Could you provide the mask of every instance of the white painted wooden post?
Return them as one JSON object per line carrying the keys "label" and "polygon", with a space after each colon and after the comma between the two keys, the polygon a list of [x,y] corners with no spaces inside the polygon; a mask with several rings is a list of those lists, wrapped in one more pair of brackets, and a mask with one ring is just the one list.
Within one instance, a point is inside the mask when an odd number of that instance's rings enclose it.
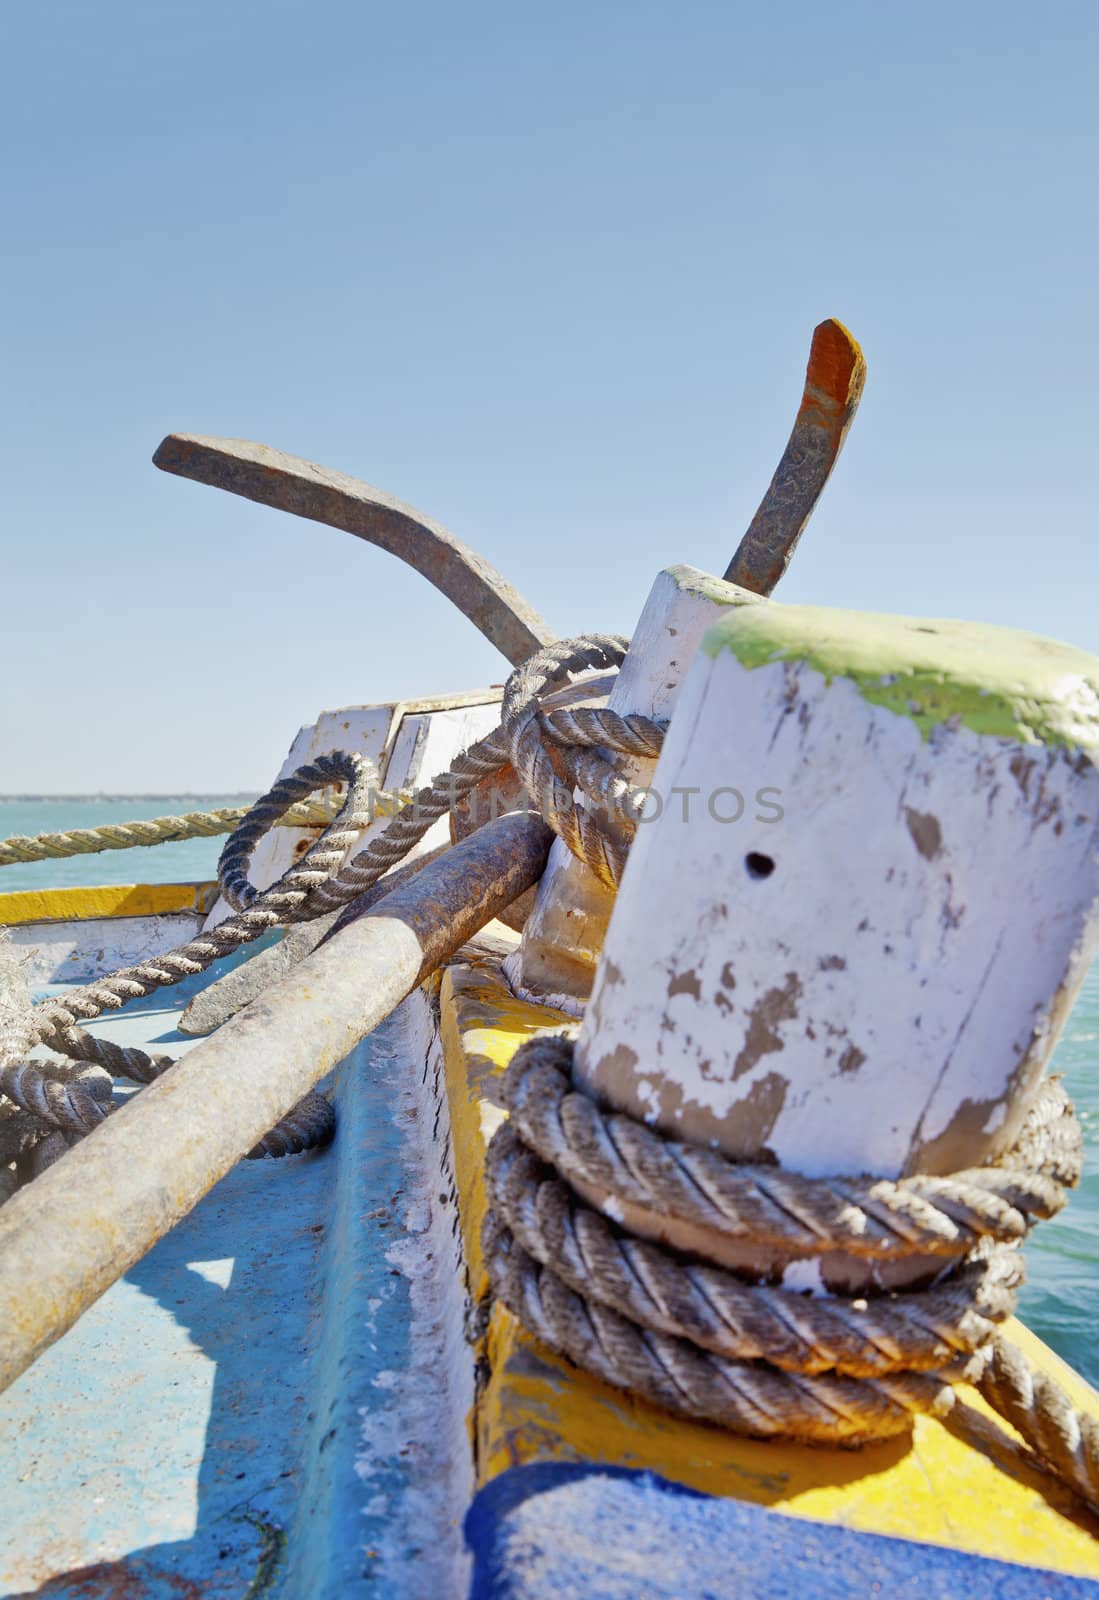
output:
{"label": "white painted wooden post", "polygon": [[[760,596],[686,565],[676,565],[658,574],[644,608],[629,650],[607,700],[608,707],[623,716],[635,712],[657,719],[668,718],[700,638],[728,607],[760,603]],[[521,963],[524,986],[546,993],[585,998],[590,992],[614,897],[559,840],[554,847],[523,932]],[[655,762],[641,759],[625,763],[630,780],[643,788],[651,778]]]}
{"label": "white painted wooden post", "polygon": [[[804,1174],[945,1172],[979,1162],[1011,1143],[1096,947],[1099,888],[1099,660],[1063,645],[1005,629],[771,604],[734,610],[705,636],[688,674],[653,781],[664,812],[637,831],[576,1052],[576,1080],[590,1092],[677,1137],[712,1145],[739,1159],[769,1155]],[[690,814],[668,802],[673,790],[690,796]]]}

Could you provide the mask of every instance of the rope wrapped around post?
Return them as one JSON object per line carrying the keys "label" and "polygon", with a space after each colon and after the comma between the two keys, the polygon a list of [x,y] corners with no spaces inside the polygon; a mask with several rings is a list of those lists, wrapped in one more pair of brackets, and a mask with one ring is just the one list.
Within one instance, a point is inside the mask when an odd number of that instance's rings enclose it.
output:
{"label": "rope wrapped around post", "polygon": [[[483,1232],[486,1262],[494,1294],[537,1338],[615,1387],[631,1390],[675,1413],[758,1437],[790,1437],[818,1444],[856,1444],[906,1431],[917,1411],[943,1415],[954,1403],[954,1384],[969,1381],[1018,1430],[1040,1459],[1091,1505],[1099,1509],[1099,1428],[996,1330],[1012,1314],[1024,1267],[1019,1247],[1034,1221],[1057,1214],[1080,1174],[1081,1133],[1068,1097],[1056,1079],[1042,1085],[1015,1146],[995,1164],[946,1177],[808,1179],[772,1166],[740,1165],[713,1151],[668,1140],[628,1116],[607,1112],[571,1087],[572,1040],[558,1036],[530,1039],[516,1053],[500,1085],[509,1118],[491,1141],[486,1170],[490,1207]],[[926,1254],[965,1258],[950,1275],[926,1289],[867,1298],[815,1297],[741,1279],[732,1272],[633,1235],[579,1198],[571,1182],[608,1194],[607,1211],[624,1200],[743,1239],[820,1255],[835,1249],[883,1260]]]}

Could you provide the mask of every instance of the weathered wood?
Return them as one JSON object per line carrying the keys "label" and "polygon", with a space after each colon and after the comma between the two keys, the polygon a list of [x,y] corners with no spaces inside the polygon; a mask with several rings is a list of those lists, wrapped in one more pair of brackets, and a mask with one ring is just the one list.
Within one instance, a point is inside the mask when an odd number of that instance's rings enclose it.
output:
{"label": "weathered wood", "polygon": [[705,638],[688,677],[655,776],[657,789],[691,794],[690,816],[672,808],[637,833],[577,1050],[577,1079],[592,1093],[678,1137],[714,1145],[736,1158],[775,1158],[807,1174],[947,1172],[990,1158],[1012,1141],[1095,948],[1097,934],[1099,781],[1099,661],[1065,646],[997,628],[778,606],[736,609]]}
{"label": "weathered wood", "polygon": [[[436,697],[431,700],[348,707],[321,713],[315,723],[300,728],[278,773],[278,779],[289,777],[300,767],[338,750],[362,755],[377,768],[383,791],[374,818],[347,849],[349,855],[362,850],[388,826],[403,794],[413,793],[449,767],[455,756],[490,731],[499,719],[499,690]],[[249,871],[250,880],[262,890],[282,876],[320,836],[321,828],[280,828],[271,830],[259,840]],[[446,819],[440,819],[412,849],[411,857],[423,856],[450,839]],[[233,909],[219,895],[206,925],[214,926],[230,915]]]}
{"label": "weathered wood", "polygon": [[[660,720],[668,717],[699,640],[711,624],[730,606],[755,603],[759,597],[682,564],[668,569],[656,577],[621,669],[609,692],[607,707],[623,716],[637,712]],[[585,998],[590,992],[614,897],[560,840],[553,845],[546,872],[536,892],[534,905],[523,930],[522,967],[524,985],[546,993]],[[639,758],[624,764],[632,782],[642,786],[651,781],[655,763]]]}

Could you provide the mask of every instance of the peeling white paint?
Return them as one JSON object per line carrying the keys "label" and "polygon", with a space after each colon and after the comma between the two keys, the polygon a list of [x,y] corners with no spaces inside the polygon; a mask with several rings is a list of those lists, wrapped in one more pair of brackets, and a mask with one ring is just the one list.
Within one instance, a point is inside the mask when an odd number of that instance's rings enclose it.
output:
{"label": "peeling white paint", "polygon": [[[374,1382],[378,1402],[361,1411],[360,1448],[354,1465],[367,1493],[363,1515],[388,1520],[384,1538],[370,1537],[371,1569],[380,1594],[410,1600],[428,1595],[443,1600],[457,1600],[469,1591],[470,1559],[462,1537],[462,1520],[473,1493],[473,1459],[465,1422],[475,1401],[472,1355],[465,1337],[466,1298],[453,1203],[444,1209],[437,1197],[453,1193],[441,1055],[428,1000],[417,990],[372,1040],[372,1049],[384,1048],[402,1063],[397,1121],[405,1135],[405,1165],[400,1200],[401,1232],[384,1256],[407,1287],[412,1307],[409,1358],[404,1367],[380,1372]],[[398,1506],[390,1489],[394,1462],[401,1462],[404,1480]],[[383,1302],[373,1299],[369,1303],[373,1315]],[[414,1563],[407,1555],[412,1544],[418,1552]]]}
{"label": "peeling white paint", "polygon": [[823,1279],[819,1257],[806,1260],[793,1261],[784,1268],[781,1281],[782,1288],[794,1292],[804,1292],[814,1296],[826,1297],[829,1293]]}
{"label": "peeling white paint", "polygon": [[577,1018],[582,1018],[585,1008],[584,1002],[569,994],[536,992],[525,987],[522,980],[522,949],[516,948],[504,959],[500,970],[512,993],[517,998],[556,1009]]}
{"label": "peeling white paint", "polygon": [[53,983],[84,982],[163,953],[189,941],[198,933],[202,920],[198,913],[185,912],[143,916],[102,918],[56,923],[26,923],[9,928],[10,942],[18,952],[23,976],[31,990]]}
{"label": "peeling white paint", "polygon": [[784,817],[771,823],[747,810],[737,823],[720,823],[703,801],[685,822],[671,811],[637,832],[577,1049],[577,1079],[592,1092],[649,1121],[656,1078],[661,1129],[742,1156],[769,1149],[783,1164],[813,1174],[859,1170],[895,1176],[910,1163],[947,1171],[964,1147],[972,1161],[1009,1143],[1095,948],[1099,866],[1099,772],[1074,753],[943,726],[924,739],[913,721],[867,701],[848,679],[827,680],[800,662],[778,662],[748,670],[726,651],[695,657],[656,773],[658,788],[695,787],[703,797],[728,784],[750,795],[766,785],[780,790]]}
{"label": "peeling white paint", "polygon": [[[660,721],[669,717],[703,633],[732,606],[760,603],[758,596],[683,564],[657,574],[621,669],[607,699],[608,708],[624,716],[635,712]],[[614,897],[559,839],[555,841],[524,930],[521,956],[524,985],[558,1007],[563,992],[583,1001],[590,992]],[[638,787],[651,783],[655,762],[640,758],[624,763],[624,771]]]}
{"label": "peeling white paint", "polygon": [[650,1124],[656,1121],[659,1111],[659,1103],[656,1082],[646,1077],[640,1077],[636,1085],[638,1100],[645,1121]]}

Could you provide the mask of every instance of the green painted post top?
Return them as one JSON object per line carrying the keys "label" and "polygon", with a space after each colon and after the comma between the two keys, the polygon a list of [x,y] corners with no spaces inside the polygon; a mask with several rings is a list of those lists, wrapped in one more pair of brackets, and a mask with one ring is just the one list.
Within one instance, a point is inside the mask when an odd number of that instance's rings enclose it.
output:
{"label": "green painted post top", "polygon": [[673,580],[680,593],[692,594],[722,606],[736,607],[762,604],[763,596],[725,579],[716,577],[688,564],[676,564],[665,569],[665,574]]}
{"label": "green painted post top", "polygon": [[735,608],[707,632],[700,648],[713,658],[728,650],[748,671],[773,662],[802,662],[830,682],[838,678],[850,680],[866,700],[912,720],[925,738],[933,728],[952,721],[985,735],[1032,743],[1099,749],[1099,658],[1073,647],[1029,633],[981,623],[916,618],[774,603]]}

